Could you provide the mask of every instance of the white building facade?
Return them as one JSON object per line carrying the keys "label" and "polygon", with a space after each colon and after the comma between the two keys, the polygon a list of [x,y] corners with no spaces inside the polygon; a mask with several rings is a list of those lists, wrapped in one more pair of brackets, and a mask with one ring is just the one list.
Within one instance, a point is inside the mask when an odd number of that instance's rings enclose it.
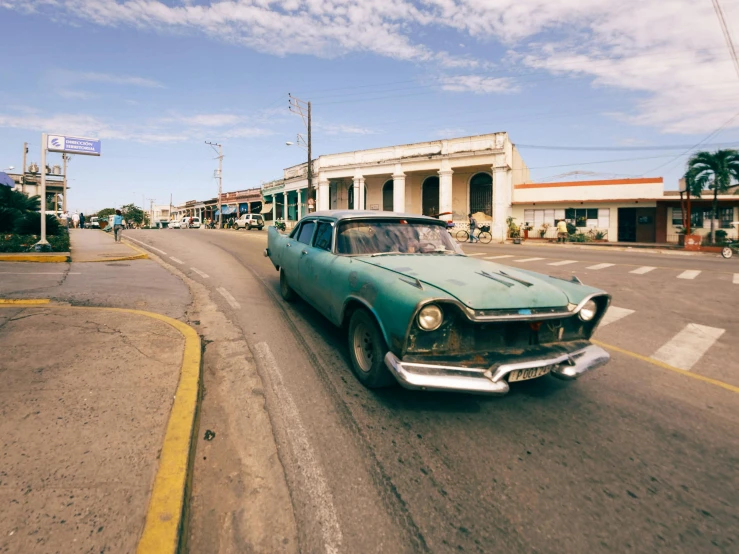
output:
{"label": "white building facade", "polygon": [[[528,168],[505,132],[387,147],[321,156],[313,161],[313,178],[317,198],[316,205],[318,210],[341,209],[380,210],[437,216],[461,227],[466,227],[469,213],[474,213],[479,224],[489,225],[494,238],[503,241],[506,237],[506,219],[512,212],[514,186],[530,181]],[[283,202],[287,221],[296,221],[306,213],[308,196],[307,163],[284,170],[284,186],[280,196],[272,194],[270,200]]]}

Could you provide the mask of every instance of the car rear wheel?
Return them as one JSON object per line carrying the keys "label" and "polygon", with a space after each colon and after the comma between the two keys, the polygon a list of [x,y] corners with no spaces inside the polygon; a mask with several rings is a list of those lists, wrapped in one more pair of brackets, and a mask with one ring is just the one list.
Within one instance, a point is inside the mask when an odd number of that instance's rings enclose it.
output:
{"label": "car rear wheel", "polygon": [[296,294],[293,289],[289,286],[287,277],[284,269],[280,269],[280,292],[283,299],[288,302],[293,302],[296,298]]}
{"label": "car rear wheel", "polygon": [[724,247],[722,250],[722,256],[727,259],[732,257],[733,253],[732,249],[729,247]]}
{"label": "car rear wheel", "polygon": [[386,343],[374,318],[370,313],[363,309],[358,309],[351,316],[348,333],[348,345],[353,371],[360,382],[368,388],[379,388],[393,386],[396,382],[385,365],[384,358],[388,350]]}

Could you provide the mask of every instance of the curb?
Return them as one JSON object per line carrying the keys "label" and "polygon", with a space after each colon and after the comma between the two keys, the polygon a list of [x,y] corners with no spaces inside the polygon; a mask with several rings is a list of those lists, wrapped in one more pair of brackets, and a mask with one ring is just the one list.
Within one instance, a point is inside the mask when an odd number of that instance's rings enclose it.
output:
{"label": "curb", "polygon": [[35,253],[2,253],[0,256],[0,262],[25,262],[48,263],[66,263],[71,259],[70,253],[58,253],[46,255]]}
{"label": "curb", "polygon": [[[180,376],[159,457],[159,463],[152,489],[143,530],[136,550],[137,554],[173,554],[184,551],[186,545],[190,495],[196,438],[199,422],[202,380],[201,375],[201,344],[199,335],[192,327],[175,319],[156,313],[133,309],[52,305],[56,307],[75,310],[99,310],[128,313],[153,318],[168,324],[180,332],[185,340]],[[36,307],[49,304],[49,299],[0,299],[0,307]]]}

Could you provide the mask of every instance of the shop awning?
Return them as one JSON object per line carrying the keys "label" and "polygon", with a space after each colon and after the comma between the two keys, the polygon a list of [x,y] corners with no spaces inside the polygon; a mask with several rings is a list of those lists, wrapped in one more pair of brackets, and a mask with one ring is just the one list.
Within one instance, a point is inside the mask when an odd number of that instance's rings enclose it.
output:
{"label": "shop awning", "polygon": [[261,213],[264,214],[272,211],[272,208],[273,204],[271,203],[264,203],[261,209]]}
{"label": "shop awning", "polygon": [[[228,215],[236,213],[236,209],[235,207],[225,206],[227,207],[223,207],[223,215]],[[215,216],[219,215],[219,210],[215,209]]]}

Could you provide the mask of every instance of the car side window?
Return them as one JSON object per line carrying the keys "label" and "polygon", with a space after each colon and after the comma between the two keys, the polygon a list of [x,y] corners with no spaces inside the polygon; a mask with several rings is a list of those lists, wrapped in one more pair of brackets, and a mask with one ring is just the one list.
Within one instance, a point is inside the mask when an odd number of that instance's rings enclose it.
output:
{"label": "car side window", "polygon": [[319,222],[315,236],[313,246],[316,248],[322,249],[327,251],[331,251],[332,243],[332,236],[333,228],[331,224],[327,222]]}
{"label": "car side window", "polygon": [[307,221],[302,224],[298,233],[297,238],[298,242],[306,244],[310,244],[313,233],[315,226],[315,221]]}

